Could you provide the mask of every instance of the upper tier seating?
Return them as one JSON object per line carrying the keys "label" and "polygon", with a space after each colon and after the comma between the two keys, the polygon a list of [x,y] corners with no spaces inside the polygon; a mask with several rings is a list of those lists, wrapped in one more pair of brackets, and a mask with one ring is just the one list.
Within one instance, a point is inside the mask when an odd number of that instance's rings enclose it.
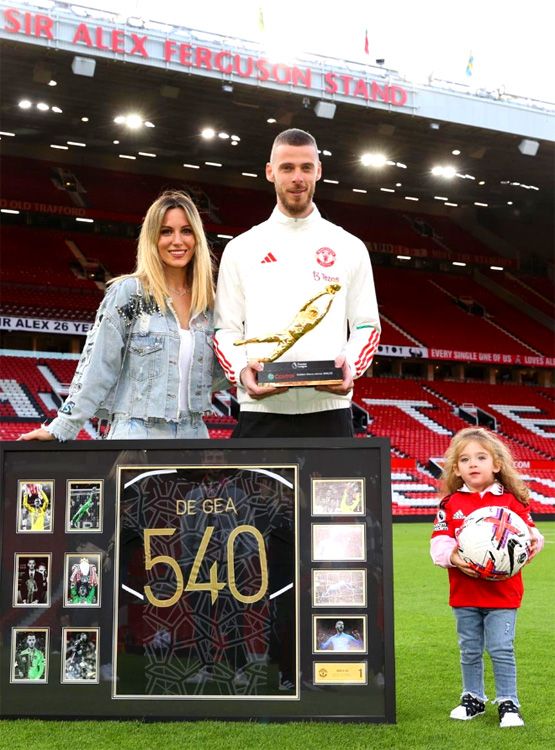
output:
{"label": "upper tier seating", "polygon": [[381,316],[381,342],[388,345],[399,346],[414,346],[415,342],[401,331],[400,331]]}
{"label": "upper tier seating", "polygon": [[32,227],[1,225],[1,244],[2,250],[0,272],[0,279],[5,282],[34,285],[38,288],[51,287],[70,287],[81,290],[97,289],[90,279],[79,279],[71,272],[70,263],[76,260],[66,243],[66,239],[80,238],[81,235],[59,230],[46,230]]}
{"label": "upper tier seating", "polygon": [[555,300],[553,290],[553,283],[546,279],[548,288],[543,291],[543,284],[540,289],[539,278],[530,279],[522,276],[517,276],[512,273],[500,273],[496,271],[486,270],[480,272],[502,287],[511,294],[517,297],[527,304],[553,319],[555,316]]}
{"label": "upper tier seating", "polygon": [[53,181],[54,169],[58,166],[56,162],[9,156],[3,156],[0,162],[0,182],[3,187],[2,192],[4,198],[9,200],[30,201],[47,204],[70,207],[74,205],[67,191],[56,187]]}
{"label": "upper tier seating", "polygon": [[[494,323],[539,352],[546,356],[553,356],[555,352],[555,336],[554,332],[532,318],[527,313],[520,310],[497,296],[483,286],[469,279],[463,284],[455,277],[444,273],[442,278],[436,278],[437,284],[456,298],[462,295],[469,297],[484,308],[486,314]],[[496,341],[499,329],[492,330],[492,339]]]}
{"label": "upper tier seating", "polygon": [[[374,271],[380,311],[384,315],[382,344],[412,346],[418,342],[431,348],[452,350],[454,341],[458,350],[467,351],[496,352],[525,356],[533,355],[537,349],[547,356],[553,356],[555,345],[550,331],[472,282],[470,277],[401,268],[388,268],[376,265]],[[92,280],[76,278],[69,266],[76,260],[66,241],[73,242],[85,258],[99,262],[114,275],[129,272],[134,268],[136,245],[132,240],[94,234],[3,225],[1,232],[3,254],[0,277],[3,314],[37,317],[92,319],[102,297],[102,292]],[[488,311],[495,314],[495,321],[501,328],[491,325],[487,319],[468,313],[455,303],[456,296],[469,297],[484,303]],[[523,344],[504,332],[514,332]]]}
{"label": "upper tier seating", "polygon": [[[214,183],[197,183],[195,170],[184,170],[180,179],[148,174],[130,174],[124,171],[100,169],[80,164],[64,164],[63,168],[74,176],[78,184],[78,201],[72,201],[70,192],[55,187],[53,179],[61,165],[55,161],[42,161],[7,156],[1,161],[0,181],[10,189],[4,191],[7,199],[42,202],[70,207],[82,205],[88,213],[100,217],[140,222],[147,208],[162,190],[170,188],[185,189],[193,194],[209,231],[217,231],[218,226],[225,227],[228,233],[236,234],[266,219],[275,204],[273,191],[270,185],[264,181],[245,178],[245,186],[232,188]],[[323,214],[331,221],[337,223],[366,242],[384,243],[431,251],[440,251],[448,255],[497,256],[495,252],[486,247],[478,240],[446,217],[393,210],[376,206],[365,207],[355,204],[332,202],[319,195],[317,202]]]}
{"label": "upper tier seating", "polygon": [[[448,274],[375,266],[374,271],[380,310],[403,330],[430,348],[478,352],[496,352],[524,356],[533,355],[532,349],[489,323],[487,319],[468,312],[457,304],[454,297],[478,297],[478,291],[468,277],[452,276]],[[508,331],[513,324],[516,333],[522,337],[530,337],[536,344],[537,324],[526,316],[527,326],[521,314],[503,303],[498,305],[491,298],[488,305],[498,312],[496,319],[497,324]],[[553,356],[553,344],[541,337],[548,356]],[[545,329],[546,338],[549,339],[549,332]],[[527,344],[529,338],[522,338]],[[387,343],[382,336],[382,343]]]}

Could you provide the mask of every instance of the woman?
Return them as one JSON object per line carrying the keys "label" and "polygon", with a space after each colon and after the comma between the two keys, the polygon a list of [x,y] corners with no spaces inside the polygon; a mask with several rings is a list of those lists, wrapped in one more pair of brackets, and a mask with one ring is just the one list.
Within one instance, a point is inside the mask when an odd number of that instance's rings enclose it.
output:
{"label": "woman", "polygon": [[22,440],[74,440],[85,421],[94,415],[111,418],[112,423],[108,437],[114,439],[183,438],[208,438],[208,432],[201,416],[210,409],[211,401],[213,356],[212,343],[212,312],[214,297],[211,256],[198,211],[189,196],[179,191],[166,191],[148,209],[140,232],[135,272],[112,280],[89,333],[66,400],[51,423],[20,436]]}

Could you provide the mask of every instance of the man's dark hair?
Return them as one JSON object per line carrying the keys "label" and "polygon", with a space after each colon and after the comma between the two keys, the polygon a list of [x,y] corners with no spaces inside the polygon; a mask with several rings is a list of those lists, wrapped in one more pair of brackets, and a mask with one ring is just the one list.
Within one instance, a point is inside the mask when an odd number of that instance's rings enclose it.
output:
{"label": "man's dark hair", "polygon": [[274,140],[271,152],[270,159],[271,161],[275,148],[280,145],[299,146],[313,145],[317,152],[318,150],[316,140],[311,134],[303,130],[295,128],[290,128],[279,133]]}

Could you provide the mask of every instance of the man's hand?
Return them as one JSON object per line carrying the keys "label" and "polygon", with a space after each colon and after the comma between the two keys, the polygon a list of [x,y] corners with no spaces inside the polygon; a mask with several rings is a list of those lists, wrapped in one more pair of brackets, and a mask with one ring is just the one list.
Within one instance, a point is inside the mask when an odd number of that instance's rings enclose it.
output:
{"label": "man's hand", "polygon": [[35,440],[44,441],[55,440],[55,437],[43,427],[41,427],[26,433],[21,434],[17,440],[28,441]]}
{"label": "man's hand", "polygon": [[284,387],[265,386],[263,387],[258,385],[257,373],[263,371],[263,364],[257,361],[252,361],[240,373],[240,381],[249,396],[254,399],[260,400],[273,395],[285,392],[289,389]]}
{"label": "man's hand", "polygon": [[479,574],[468,565],[463,559],[460,555],[458,548],[453,550],[453,551],[450,557],[450,561],[452,565],[458,568],[461,572],[470,577],[479,578]]}
{"label": "man's hand", "polygon": [[343,378],[342,383],[333,385],[318,385],[315,389],[319,391],[325,391],[339,395],[346,395],[353,389],[353,379],[350,368],[344,355],[339,355],[335,360],[335,366],[342,368]]}

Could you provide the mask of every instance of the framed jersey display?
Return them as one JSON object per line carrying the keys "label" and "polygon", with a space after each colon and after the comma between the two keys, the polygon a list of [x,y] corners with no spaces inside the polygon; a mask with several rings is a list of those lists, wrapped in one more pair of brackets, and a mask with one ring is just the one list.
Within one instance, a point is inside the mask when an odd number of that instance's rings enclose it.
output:
{"label": "framed jersey display", "polygon": [[[340,439],[312,440],[239,440],[77,442],[61,444],[1,443],[2,489],[0,592],[0,717],[47,717],[294,720],[391,722],[395,720],[389,455],[387,441]],[[25,515],[24,494],[41,485],[42,533],[20,533],[39,521]],[[54,503],[54,487],[68,488],[65,500]],[[41,698],[29,701],[30,684]]]}

